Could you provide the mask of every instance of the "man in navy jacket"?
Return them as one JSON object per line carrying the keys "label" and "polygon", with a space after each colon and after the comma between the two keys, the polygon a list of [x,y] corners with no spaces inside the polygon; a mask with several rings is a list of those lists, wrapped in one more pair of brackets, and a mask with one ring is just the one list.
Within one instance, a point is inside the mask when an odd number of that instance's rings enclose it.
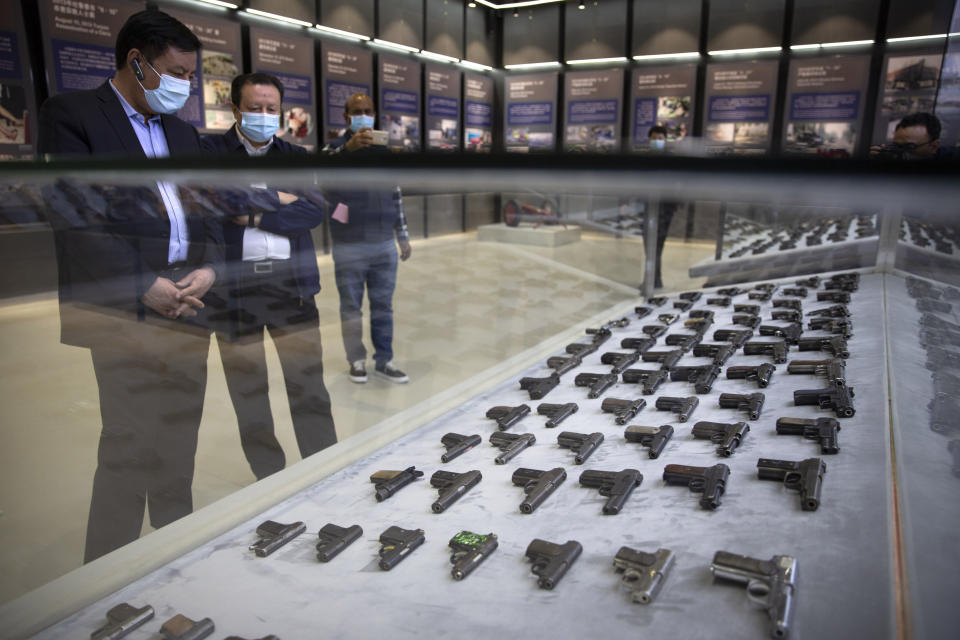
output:
{"label": "man in navy jacket", "polygon": [[[293,425],[301,456],[306,457],[337,442],[329,396],[323,381],[322,353],[318,312],[313,297],[321,290],[316,255],[310,230],[322,222],[323,211],[318,202],[288,193],[266,190],[266,185],[253,185],[264,190],[255,194],[265,208],[245,207],[247,213],[224,221],[227,267],[225,290],[229,314],[217,327],[218,343],[229,391],[238,420],[242,447],[255,475],[259,480],[285,467],[284,453],[276,438],[268,395],[268,381],[263,340],[265,329],[270,332],[282,366]],[[304,153],[304,149],[274,136],[280,125],[283,85],[268,73],[241,74],[233,80],[231,93],[236,125],[223,134],[203,138],[204,150],[214,153],[256,156]]]}

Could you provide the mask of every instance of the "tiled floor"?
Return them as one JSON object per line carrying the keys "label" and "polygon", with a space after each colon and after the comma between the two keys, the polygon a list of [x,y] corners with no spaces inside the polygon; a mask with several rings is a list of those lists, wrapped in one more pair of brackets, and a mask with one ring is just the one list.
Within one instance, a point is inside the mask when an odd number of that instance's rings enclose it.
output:
{"label": "tiled floor", "polygon": [[[330,392],[339,438],[346,438],[469,377],[617,303],[632,298],[643,275],[643,247],[640,239],[585,234],[579,243],[553,248],[478,243],[474,232],[415,242],[413,258],[401,264],[395,301],[395,362],[411,376],[410,385],[397,385],[372,377],[366,385],[352,384],[347,377],[338,316],[338,301],[330,256],[318,258],[324,291],[318,296],[324,346],[325,381]],[[0,602],[7,601],[80,565],[100,426],[99,411],[89,352],[60,344],[56,298],[52,294],[0,305],[0,345],[4,354],[4,382],[0,396],[0,478]],[[194,507],[200,508],[255,480],[243,456],[217,350],[212,347],[194,483]],[[665,253],[664,279],[669,289],[691,288],[702,284],[687,277],[688,266],[712,254],[712,245],[670,242]],[[267,348],[271,401],[280,440],[292,464],[298,457],[276,354],[268,340]]]}

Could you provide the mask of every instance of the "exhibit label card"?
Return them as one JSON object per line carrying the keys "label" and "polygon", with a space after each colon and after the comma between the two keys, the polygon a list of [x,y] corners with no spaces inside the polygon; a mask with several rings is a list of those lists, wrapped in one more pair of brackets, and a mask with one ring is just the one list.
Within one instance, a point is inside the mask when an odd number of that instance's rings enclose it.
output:
{"label": "exhibit label card", "polygon": [[365,94],[372,98],[373,63],[372,52],[367,49],[347,44],[321,41],[321,74],[324,80],[323,100],[325,140],[324,144],[343,135],[348,125],[344,115],[346,103],[351,96],[358,93]]}
{"label": "exhibit label card", "polygon": [[872,139],[872,144],[877,145],[892,142],[896,126],[903,117],[911,113],[919,112],[934,113],[941,67],[943,60],[942,50],[927,48],[910,53],[888,54],[884,59],[881,87]]}
{"label": "exhibit label card", "polygon": [[623,69],[617,69],[569,72],[564,75],[564,150],[606,152],[618,152],[621,148],[621,109],[623,90]]}
{"label": "exhibit label card", "polygon": [[551,151],[555,149],[554,135],[556,127],[556,111],[558,74],[554,72],[537,74],[511,75],[505,78],[506,91],[505,148],[507,152]]}
{"label": "exhibit label card", "polygon": [[490,152],[492,147],[493,108],[494,94],[494,82],[492,78],[482,75],[465,72],[464,77],[465,116],[464,139],[464,147],[465,151],[482,152]]}
{"label": "exhibit label card", "polygon": [[388,138],[391,149],[399,151],[419,151],[421,147],[420,107],[421,93],[421,64],[410,59],[386,54],[379,54],[380,86],[380,99],[378,107],[378,128],[388,132]]}
{"label": "exhibit label card", "polygon": [[25,31],[19,3],[0,3],[0,160],[10,160],[29,159],[35,157],[36,121],[37,110],[32,74],[27,70],[29,63]]}
{"label": "exhibit label card", "polygon": [[668,66],[644,66],[633,69],[631,82],[630,149],[634,151],[649,151],[649,129],[655,125],[663,126],[667,131],[667,147],[687,138],[692,130],[693,107],[695,99],[696,79],[696,65],[672,65]]}
{"label": "exhibit label card", "polygon": [[707,151],[717,154],[761,154],[769,152],[771,139],[770,129],[774,106],[778,61],[754,61],[750,62],[716,63],[707,65],[706,99],[703,135]]}
{"label": "exhibit label card", "polygon": [[288,142],[302,146],[311,151],[317,147],[317,113],[314,95],[313,79],[315,75],[314,52],[314,39],[295,35],[289,32],[250,26],[251,59],[253,71],[271,74],[278,78],[284,86],[284,102],[280,137]]}
{"label": "exhibit label card", "polygon": [[448,65],[425,64],[426,82],[426,106],[427,150],[454,151],[460,150],[459,120],[460,114],[461,72]]}

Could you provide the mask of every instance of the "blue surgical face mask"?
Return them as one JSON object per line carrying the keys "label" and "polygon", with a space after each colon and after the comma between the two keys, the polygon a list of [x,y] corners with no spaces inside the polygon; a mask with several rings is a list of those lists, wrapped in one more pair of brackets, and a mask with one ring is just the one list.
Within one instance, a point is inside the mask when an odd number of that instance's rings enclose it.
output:
{"label": "blue surgical face mask", "polygon": [[172,114],[180,110],[184,105],[189,97],[191,85],[190,81],[176,78],[165,74],[161,74],[147,61],[147,65],[160,77],[160,85],[155,89],[148,89],[137,79],[144,91],[145,97],[149,106],[155,113],[164,114]]}
{"label": "blue surgical face mask", "polygon": [[365,127],[374,128],[374,117],[367,115],[350,115],[350,129],[355,133]]}
{"label": "blue surgical face mask", "polygon": [[271,139],[279,127],[280,122],[278,114],[265,113],[259,112],[241,112],[241,120],[239,127],[243,134],[251,140],[258,143],[264,143]]}
{"label": "blue surgical face mask", "polygon": [[663,150],[665,147],[665,140],[661,139],[654,139],[649,141],[651,149],[656,150]]}

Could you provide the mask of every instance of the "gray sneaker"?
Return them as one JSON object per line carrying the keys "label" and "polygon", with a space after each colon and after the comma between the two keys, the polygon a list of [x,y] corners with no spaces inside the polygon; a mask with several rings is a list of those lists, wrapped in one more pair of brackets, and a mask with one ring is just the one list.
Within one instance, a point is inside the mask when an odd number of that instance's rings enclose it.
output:
{"label": "gray sneaker", "polygon": [[364,360],[358,360],[350,364],[349,378],[352,382],[361,384],[367,382],[368,378]]}
{"label": "gray sneaker", "polygon": [[378,375],[396,383],[405,383],[409,382],[409,378],[405,373],[393,366],[392,361],[382,364],[377,364],[375,368],[375,373]]}

